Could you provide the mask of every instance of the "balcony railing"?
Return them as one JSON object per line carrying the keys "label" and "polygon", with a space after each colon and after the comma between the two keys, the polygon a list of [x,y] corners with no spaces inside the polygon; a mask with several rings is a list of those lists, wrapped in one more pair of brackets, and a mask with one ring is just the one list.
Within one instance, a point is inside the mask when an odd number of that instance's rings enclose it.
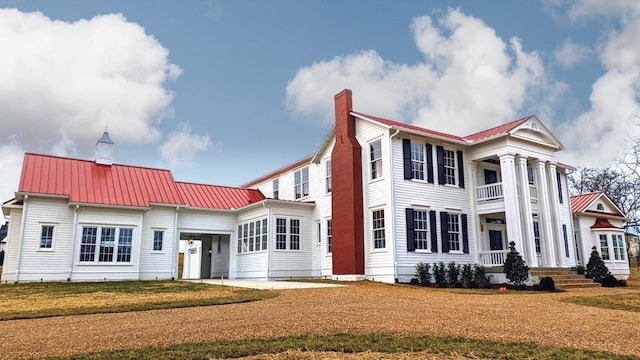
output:
{"label": "balcony railing", "polygon": [[494,184],[481,185],[476,188],[476,197],[478,201],[486,201],[490,200],[501,199],[504,197],[503,192],[503,188],[502,183],[492,183]]}
{"label": "balcony railing", "polygon": [[494,250],[490,251],[480,251],[480,261],[483,266],[501,266],[504,264],[508,250]]}

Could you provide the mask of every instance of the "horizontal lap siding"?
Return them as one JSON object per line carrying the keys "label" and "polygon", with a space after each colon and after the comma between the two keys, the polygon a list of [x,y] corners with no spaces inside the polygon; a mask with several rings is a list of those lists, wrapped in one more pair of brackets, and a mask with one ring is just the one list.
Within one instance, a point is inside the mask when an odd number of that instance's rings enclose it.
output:
{"label": "horizontal lap siding", "polygon": [[[397,136],[393,141],[394,188],[395,244],[398,278],[399,282],[409,282],[415,275],[415,265],[419,262],[436,263],[441,261],[445,263],[452,262],[459,264],[477,264],[478,252],[476,229],[476,217],[473,211],[471,189],[473,185],[466,152],[464,154],[464,180],[465,188],[451,187],[438,184],[438,173],[435,147],[443,142],[430,139],[411,139],[417,142],[428,143],[433,145],[434,184],[404,179],[402,136]],[[406,221],[405,208],[420,208],[438,212],[436,219],[438,246],[438,253],[412,252],[407,251]],[[452,212],[452,209],[460,209],[462,214],[467,214],[467,223],[469,242],[469,254],[443,253],[439,212]],[[427,169],[425,164],[425,179]],[[456,148],[452,144],[451,148]]]}
{"label": "horizontal lap siding", "polygon": [[[145,213],[144,217],[140,250],[140,279],[171,279],[174,275],[172,271],[175,242],[175,233],[174,229],[175,213],[175,209],[171,208],[161,208],[157,207],[152,209]],[[163,236],[162,251],[153,251],[154,231],[159,230],[164,232]]]}
{"label": "horizontal lap siding", "polygon": [[[57,199],[29,197],[27,212],[28,218],[24,228],[24,234],[20,264],[20,280],[31,281],[52,281],[56,280],[61,281],[67,279],[72,257],[73,245],[73,208],[69,207],[66,199]],[[54,225],[53,246],[51,250],[39,249],[42,225]]]}
{"label": "horizontal lap siding", "polygon": [[[272,218],[270,219],[269,246],[271,256],[269,270],[269,278],[311,277],[313,275],[311,266],[315,247],[315,236],[314,232],[315,222],[313,218],[313,208],[288,208],[284,207],[274,207],[272,210]],[[276,219],[280,217],[283,218],[289,218],[300,219],[300,250],[275,250],[275,230]]]}
{"label": "horizontal lap siding", "polygon": [[236,215],[232,213],[215,212],[200,210],[180,210],[178,214],[178,227],[180,231],[200,231],[209,232],[211,231],[234,232],[236,225]]}
{"label": "horizontal lap siding", "polygon": [[[562,190],[562,198],[563,202],[559,205],[560,214],[559,215],[562,228],[562,224],[566,225],[567,238],[569,247],[569,258],[566,258],[568,268],[569,267],[576,266],[577,263],[574,237],[574,233],[572,215],[570,205],[568,190],[567,178],[565,174],[560,173]],[[561,247],[563,256],[566,256],[564,244],[564,236],[561,232],[559,242]]]}
{"label": "horizontal lap siding", "polygon": [[[267,278],[267,271],[268,255],[267,251],[251,253],[245,253],[237,254],[238,241],[237,226],[239,224],[264,218],[268,218],[269,210],[267,207],[260,207],[238,214],[237,217],[237,222],[234,226],[233,230],[233,234],[230,238],[230,251],[232,255],[230,259],[229,268],[231,278]],[[268,227],[272,226],[269,222]]]}
{"label": "horizontal lap siding", "polygon": [[[394,265],[392,248],[394,243],[392,222],[393,212],[391,205],[390,187],[391,171],[391,162],[389,158],[389,135],[387,129],[364,121],[358,121],[356,125],[356,136],[362,147],[362,157],[364,216],[365,276],[387,282],[394,282]],[[373,238],[372,210],[384,209],[385,223],[385,249],[374,249]],[[382,177],[371,181],[370,143],[379,139],[381,141],[382,151]]]}
{"label": "horizontal lap siding", "polygon": [[1,279],[3,283],[15,281],[15,274],[18,251],[18,247],[20,232],[22,212],[22,209],[11,209],[10,216],[8,234],[6,238],[5,255]]}

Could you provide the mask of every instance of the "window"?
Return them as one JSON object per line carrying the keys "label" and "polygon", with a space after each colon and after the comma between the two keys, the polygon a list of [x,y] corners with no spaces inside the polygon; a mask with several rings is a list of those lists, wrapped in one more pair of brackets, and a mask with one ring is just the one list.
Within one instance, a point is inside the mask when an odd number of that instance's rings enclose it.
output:
{"label": "window", "polygon": [[607,236],[606,234],[600,234],[599,236],[601,252],[601,256],[603,260],[610,260]]}
{"label": "window", "polygon": [[424,180],[424,147],[422,144],[411,142],[411,170],[412,178],[415,179]]}
{"label": "window", "polygon": [[153,241],[153,248],[152,246],[153,251],[162,251],[163,247],[163,243],[164,231],[160,230],[154,230]]}
{"label": "window", "polygon": [[600,211],[604,211],[605,209],[603,204],[602,203],[598,203],[597,206],[597,210]]}
{"label": "window", "polygon": [[541,252],[540,233],[539,228],[539,223],[536,221],[534,221],[533,224],[534,238],[535,246],[535,250],[537,254],[540,254]]}
{"label": "window", "polygon": [[321,222],[317,221],[319,222],[316,222],[317,228],[317,243],[318,245],[321,244],[322,232],[321,226]]}
{"label": "window", "polygon": [[53,236],[54,226],[52,225],[42,225],[41,231],[40,248],[41,249],[52,249],[53,240]]}
{"label": "window", "polygon": [[243,223],[238,225],[238,253],[245,253],[266,250],[268,241],[268,222],[266,218]]}
{"label": "window", "polygon": [[279,179],[274,179],[272,182],[273,194],[273,198],[275,199],[279,199]]}
{"label": "window", "polygon": [[444,149],[444,160],[445,180],[445,184],[456,185],[456,154],[453,150]]}
{"label": "window", "polygon": [[370,154],[371,176],[371,180],[374,180],[383,177],[382,158],[381,140],[376,140],[370,144]]}
{"label": "window", "polygon": [[300,170],[299,170],[294,173],[295,189],[295,199],[303,198],[309,196],[309,176],[308,167],[306,167]]}
{"label": "window", "polygon": [[429,250],[429,230],[428,226],[429,222],[429,215],[428,211],[414,210],[413,213],[415,250]]}
{"label": "window", "polygon": [[385,236],[384,211],[383,208],[379,210],[372,211],[372,215],[373,241],[374,249],[382,249],[386,247]]}
{"label": "window", "polygon": [[558,189],[559,203],[563,204],[563,195],[562,186],[561,175],[560,173],[556,173],[557,183]]}
{"label": "window", "polygon": [[332,192],[332,163],[331,159],[330,159],[326,161],[325,166],[325,177],[326,189],[326,193],[329,194]]}
{"label": "window", "polygon": [[461,251],[460,236],[460,227],[459,214],[448,214],[448,231],[449,251]]}
{"label": "window", "polygon": [[615,260],[625,260],[624,249],[623,239],[622,235],[617,234],[613,234],[612,236],[613,244],[613,248]]}
{"label": "window", "polygon": [[534,185],[534,179],[533,170],[532,168],[528,166],[527,168],[527,172],[528,180],[529,185]]}
{"label": "window", "polygon": [[301,246],[300,229],[300,220],[298,219],[276,218],[276,250],[300,250]]}
{"label": "window", "polygon": [[333,220],[329,219],[327,221],[327,253],[331,254],[332,252],[332,221]]}
{"label": "window", "polygon": [[126,263],[131,262],[131,257],[133,238],[133,228],[126,228],[91,226],[84,226],[82,229],[82,234],[79,258],[80,262],[96,262],[96,252],[98,253],[97,262],[102,263]]}

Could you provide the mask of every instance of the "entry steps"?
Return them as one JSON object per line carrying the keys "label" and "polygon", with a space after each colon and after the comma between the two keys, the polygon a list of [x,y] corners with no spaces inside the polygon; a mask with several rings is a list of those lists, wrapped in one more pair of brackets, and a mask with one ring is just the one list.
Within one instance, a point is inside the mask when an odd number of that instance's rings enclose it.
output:
{"label": "entry steps", "polygon": [[581,288],[599,287],[602,286],[591,279],[585,278],[584,275],[580,275],[566,268],[530,268],[529,272],[532,277],[537,277],[539,282],[541,278],[549,276],[554,280],[556,288],[562,289]]}

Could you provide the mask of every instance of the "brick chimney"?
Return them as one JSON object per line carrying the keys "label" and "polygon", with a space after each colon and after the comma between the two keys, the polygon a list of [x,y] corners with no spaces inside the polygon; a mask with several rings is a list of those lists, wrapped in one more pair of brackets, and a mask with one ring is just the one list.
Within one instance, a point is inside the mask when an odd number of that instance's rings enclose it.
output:
{"label": "brick chimney", "polygon": [[335,144],[331,153],[332,165],[332,251],[333,275],[364,275],[364,234],[363,201],[362,166],[362,149],[355,136],[355,118],[351,115],[352,107],[352,94],[351,90],[346,89],[335,96]]}

